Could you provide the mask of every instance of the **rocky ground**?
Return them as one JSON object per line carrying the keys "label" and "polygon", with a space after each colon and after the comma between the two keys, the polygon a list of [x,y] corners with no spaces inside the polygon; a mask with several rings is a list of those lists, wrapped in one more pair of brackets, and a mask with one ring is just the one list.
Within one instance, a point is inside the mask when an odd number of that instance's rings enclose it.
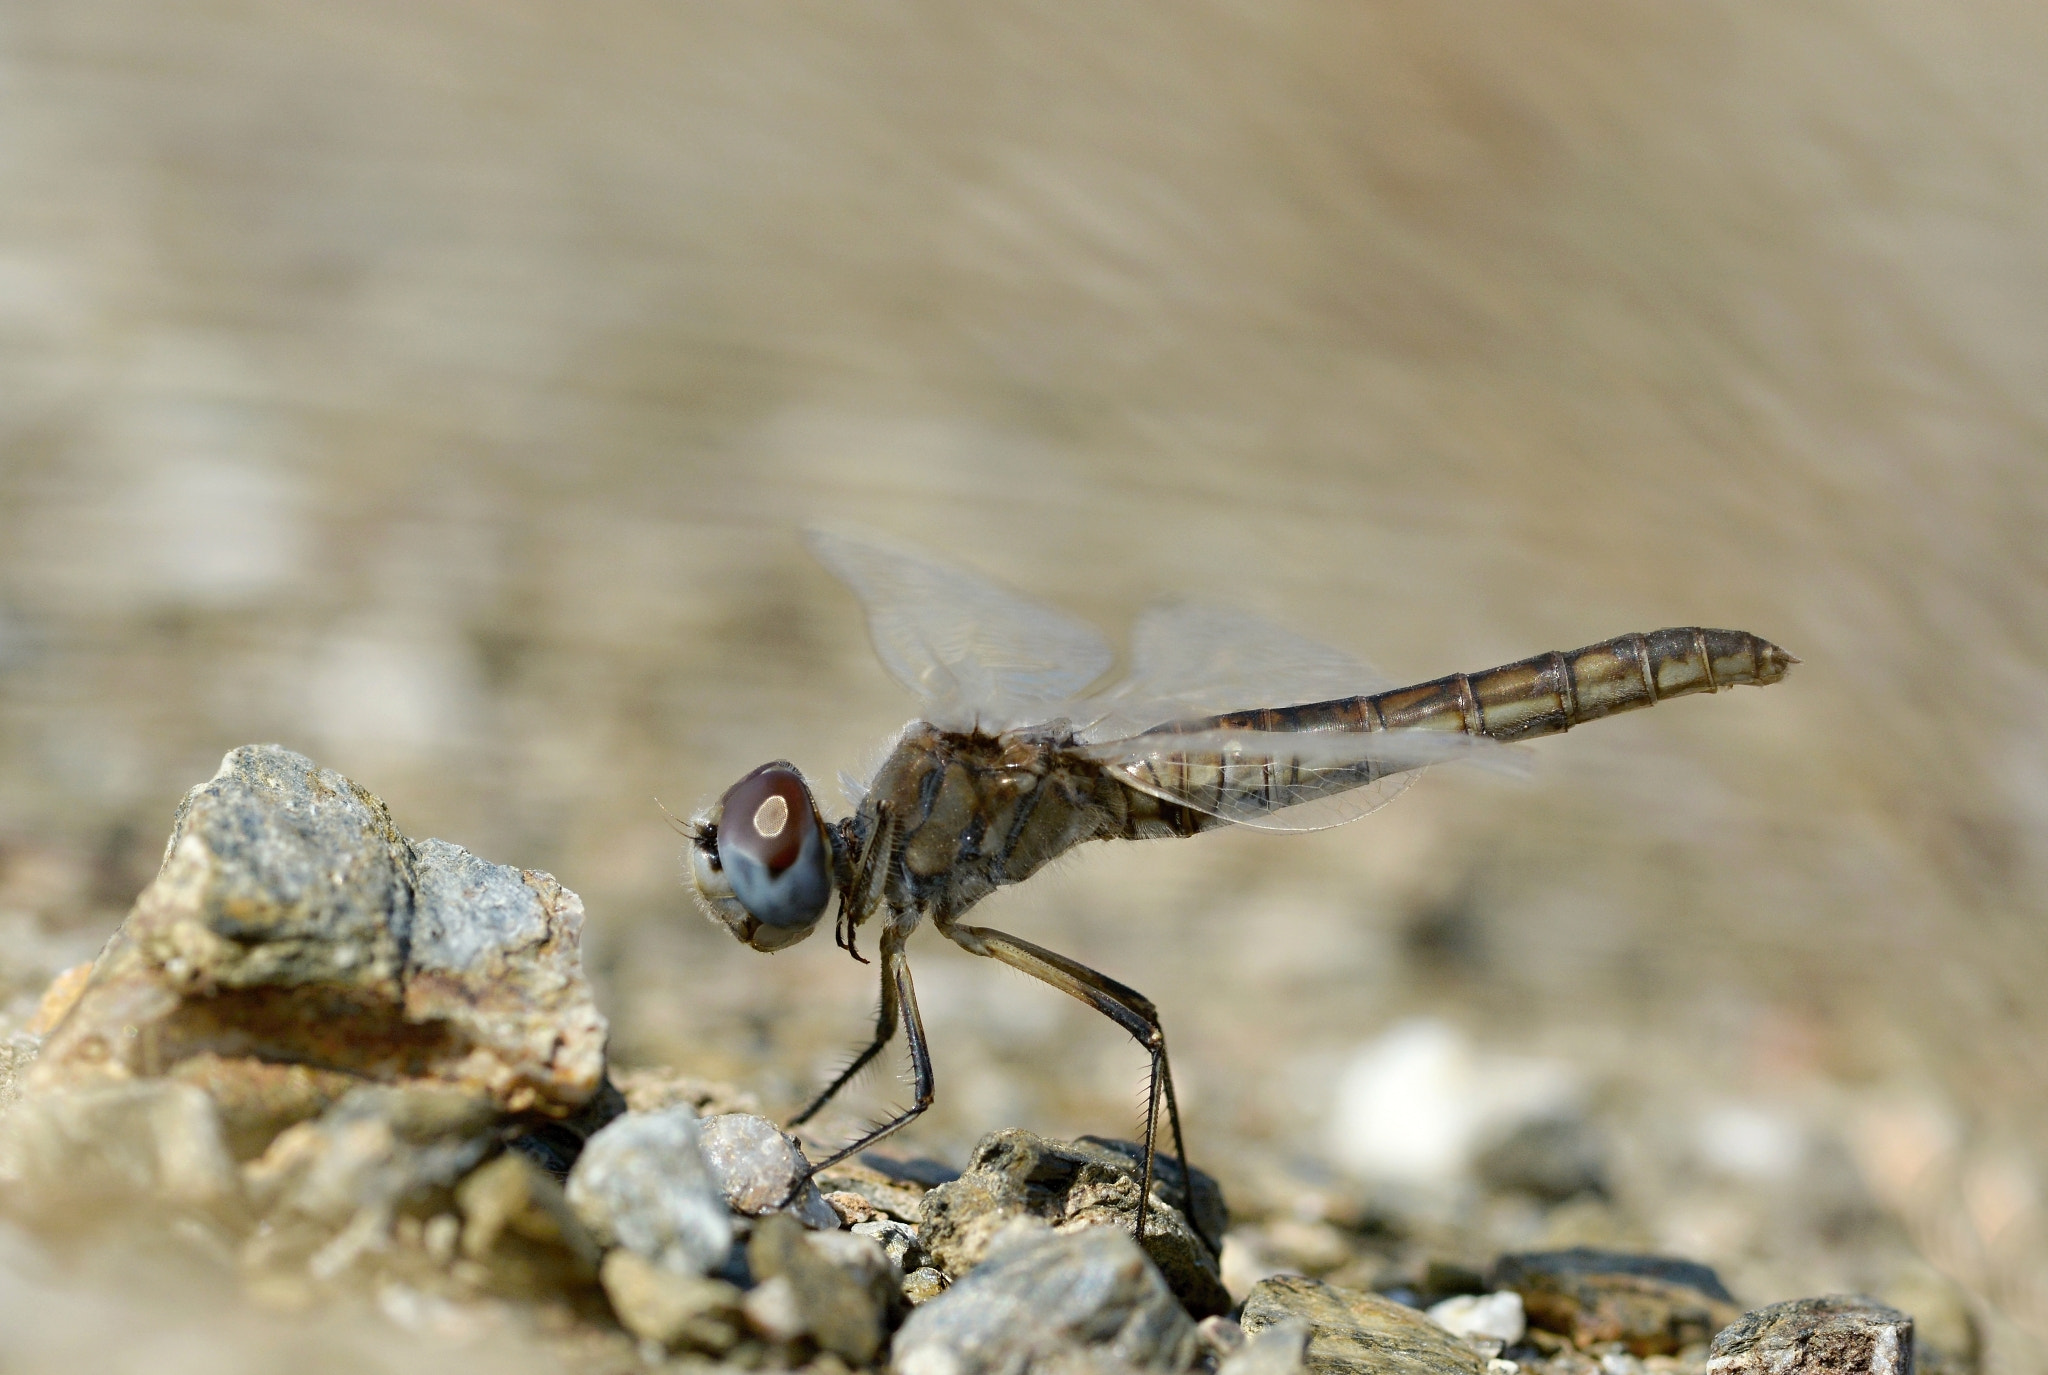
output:
{"label": "rocky ground", "polygon": [[[97,959],[59,976],[11,1032],[0,1129],[0,1264],[48,1289],[51,1330],[76,1322],[78,1293],[141,1307],[171,1292],[219,1327],[271,1322],[302,1336],[336,1324],[378,1362],[601,1371],[722,1366],[831,1372],[888,1367],[910,1375],[1132,1370],[1250,1375],[1368,1371],[1397,1375],[1783,1375],[1803,1371],[1976,1375],[1980,1345],[1968,1300],[1871,1219],[1854,1220],[1886,1292],[1745,1305],[1706,1264],[1630,1246],[1598,1138],[1584,1119],[1537,1116],[1488,1151],[1479,1193],[1458,1201],[1360,1186],[1279,1163],[1231,1159],[1232,1187],[1162,1161],[1141,1243],[1133,1239],[1140,1161],[1130,1142],[992,1131],[957,1166],[876,1151],[807,1181],[803,1146],[764,1117],[744,1090],[659,1068],[607,1064],[607,1027],[581,967],[582,902],[548,874],[490,863],[444,841],[407,839],[377,796],[277,746],[238,748],[180,807],[161,869]],[[1609,1244],[1500,1249],[1500,1237],[1576,1234]]]}

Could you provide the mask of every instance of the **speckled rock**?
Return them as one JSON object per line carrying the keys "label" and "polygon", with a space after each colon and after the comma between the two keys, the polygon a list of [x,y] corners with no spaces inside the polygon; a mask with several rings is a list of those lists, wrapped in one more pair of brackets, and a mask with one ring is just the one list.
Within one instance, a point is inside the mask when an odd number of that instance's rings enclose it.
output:
{"label": "speckled rock", "polygon": [[1105,1367],[1176,1373],[1188,1368],[1199,1348],[1195,1327],[1156,1268],[1128,1235],[1103,1226],[1060,1235],[1026,1219],[1013,1224],[988,1247],[983,1263],[944,1292],[914,1309],[895,1337],[891,1364],[897,1375],[1024,1375],[1028,1372]]}
{"label": "speckled rock", "polygon": [[1491,1287],[1520,1293],[1529,1326],[1566,1336],[1581,1349],[1608,1342],[1621,1342],[1634,1355],[1670,1354],[1707,1340],[1741,1312],[1710,1267],[1682,1260],[1577,1247],[1567,1250],[1506,1255],[1497,1262],[1491,1277]]}
{"label": "speckled rock", "polygon": [[[961,1177],[927,1192],[919,1210],[919,1237],[926,1252],[945,1273],[958,1278],[979,1264],[993,1237],[1017,1217],[1030,1217],[1064,1233],[1092,1227],[1117,1228],[1128,1234],[1135,1225],[1139,1168],[1136,1147],[1089,1138],[1071,1143],[1052,1141],[1016,1128],[984,1136]],[[1162,1159],[1148,1215],[1145,1248],[1184,1305],[1199,1317],[1231,1307],[1215,1258],[1166,1195],[1179,1196],[1177,1169]],[[1223,1218],[1219,1192],[1198,1172],[1196,1197],[1220,1227]]]}
{"label": "speckled rock", "polygon": [[[411,841],[399,833],[382,801],[349,780],[277,745],[232,750],[214,778],[190,792],[179,808],[161,869],[94,966],[82,996],[52,1031],[30,1078],[31,1088],[158,1076],[202,1055],[262,1066],[302,1065],[377,1082],[446,1084],[486,1098],[503,1110],[569,1115],[598,1091],[606,1030],[580,966],[581,901],[547,874],[488,863],[445,841]],[[271,1069],[245,1069],[256,1081],[223,1101],[255,1101],[254,1117],[280,1114]],[[309,1113],[323,1110],[332,1095],[287,1086],[282,1093]],[[216,1064],[207,1073],[216,1081],[231,1073]]]}
{"label": "speckled rock", "polygon": [[1713,1337],[1706,1369],[1709,1375],[1910,1375],[1914,1368],[1914,1320],[1899,1311],[1863,1296],[1830,1296],[1782,1302],[1744,1314]]}
{"label": "speckled rock", "polygon": [[601,1245],[622,1247],[677,1273],[701,1275],[723,1264],[732,1243],[732,1221],[700,1150],[697,1119],[691,1108],[680,1106],[656,1112],[623,1114],[591,1137],[569,1175],[566,1196],[572,1209]]}
{"label": "speckled rock", "polygon": [[871,1151],[856,1159],[840,1162],[820,1174],[816,1181],[822,1190],[851,1192],[859,1196],[884,1215],[902,1222],[916,1223],[924,1194],[930,1189],[957,1178],[960,1172],[929,1160],[897,1160]]}
{"label": "speckled rock", "polygon": [[1246,1298],[1240,1322],[1252,1337],[1291,1320],[1306,1323],[1310,1332],[1303,1363],[1313,1375],[1485,1375],[1487,1361],[1472,1348],[1418,1312],[1377,1294],[1341,1289],[1299,1276],[1278,1276],[1259,1282]]}
{"label": "speckled rock", "polygon": [[785,1283],[791,1312],[770,1323],[778,1340],[808,1335],[819,1347],[859,1367],[871,1363],[883,1344],[887,1320],[898,1304],[898,1272],[873,1239],[842,1232],[809,1232],[787,1214],[765,1217],[754,1229],[747,1246],[749,1269],[762,1284]]}
{"label": "speckled rock", "polygon": [[851,1232],[874,1240],[901,1274],[906,1275],[925,1266],[928,1260],[914,1227],[888,1218],[878,1218],[874,1220],[852,1224]]}
{"label": "speckled rock", "polygon": [[806,1226],[827,1231],[841,1227],[839,1215],[827,1204],[815,1182],[805,1179],[810,1165],[794,1140],[766,1119],[746,1113],[730,1113],[702,1120],[698,1137],[710,1174],[733,1211],[752,1218],[777,1211],[795,1190],[787,1210]]}

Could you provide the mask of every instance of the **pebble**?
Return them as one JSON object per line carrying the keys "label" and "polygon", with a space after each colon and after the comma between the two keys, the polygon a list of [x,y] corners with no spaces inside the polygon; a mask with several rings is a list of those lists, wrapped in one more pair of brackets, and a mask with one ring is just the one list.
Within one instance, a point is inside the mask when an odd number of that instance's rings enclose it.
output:
{"label": "pebble", "polygon": [[[382,801],[342,776],[278,746],[251,745],[229,752],[215,777],[189,792],[177,812],[163,865],[96,962],[76,1003],[52,1031],[28,1079],[38,1088],[161,1076],[188,1059],[209,1054],[241,1063],[240,1071],[216,1064],[208,1073],[223,1086],[240,1072],[250,1083],[220,1096],[224,1105],[250,1104],[256,1121],[302,1093],[267,1066],[310,1065],[373,1082],[441,1084],[490,1099],[506,1112],[573,1113],[598,1091],[607,1029],[580,965],[581,900],[548,875],[489,863],[446,841],[412,841],[399,832]],[[304,1108],[308,1118],[339,1095],[323,1088]]]}
{"label": "pebble", "polygon": [[1240,1322],[1251,1336],[1286,1322],[1305,1322],[1310,1332],[1303,1362],[1313,1375],[1486,1375],[1486,1359],[1421,1313],[1377,1294],[1338,1288],[1298,1276],[1275,1276],[1257,1284],[1245,1301]]}
{"label": "pebble", "polygon": [[870,1238],[877,1242],[901,1274],[907,1274],[926,1265],[927,1258],[914,1227],[891,1219],[879,1218],[872,1221],[856,1223],[851,1228],[852,1233]]}
{"label": "pebble", "polygon": [[840,1217],[825,1200],[815,1181],[805,1180],[800,1189],[795,1188],[810,1167],[797,1143],[766,1119],[746,1113],[730,1113],[705,1119],[698,1125],[701,1146],[711,1177],[733,1211],[753,1218],[779,1210],[794,1189],[797,1197],[786,1209],[806,1226],[820,1231],[840,1228]]}
{"label": "pebble", "polygon": [[570,1207],[601,1245],[622,1247],[658,1265],[681,1274],[701,1275],[723,1264],[731,1247],[733,1228],[726,1206],[700,1149],[697,1118],[690,1107],[680,1106],[654,1112],[624,1114],[592,1136],[569,1174],[566,1196]]}
{"label": "pebble", "polygon": [[741,1290],[723,1281],[681,1274],[622,1248],[607,1253],[599,1272],[604,1291],[622,1325],[635,1336],[670,1349],[684,1346],[719,1355],[739,1342],[743,1318]]}
{"label": "pebble", "polygon": [[855,1160],[842,1161],[818,1177],[820,1188],[856,1194],[889,1218],[908,1223],[917,1222],[921,1201],[927,1190],[958,1177],[959,1172],[929,1160],[899,1160],[870,1151]]}
{"label": "pebble", "polygon": [[1489,1280],[1494,1289],[1512,1289],[1520,1295],[1529,1327],[1563,1335],[1581,1350],[1616,1341],[1636,1356],[1667,1355],[1707,1341],[1740,1312],[1716,1274],[1706,1265],[1676,1259],[1579,1247],[1567,1250],[1513,1254],[1499,1258]]}
{"label": "pebble", "polygon": [[1609,1191],[1606,1143],[1597,1130],[1580,1115],[1547,1115],[1521,1124],[1479,1154],[1474,1169],[1481,1182],[1493,1191],[1526,1193],[1544,1204],[1557,1204],[1582,1195],[1607,1196]]}
{"label": "pebble", "polygon": [[810,1232],[788,1215],[762,1218],[747,1243],[749,1268],[764,1287],[772,1283],[787,1288],[787,1298],[773,1296],[774,1310],[762,1322],[775,1328],[765,1333],[783,1341],[806,1334],[821,1348],[859,1367],[870,1364],[883,1343],[887,1320],[897,1305],[900,1273],[873,1239],[844,1232]]}
{"label": "pebble", "polygon": [[530,1294],[550,1293],[589,1284],[598,1278],[599,1248],[568,1204],[562,1186],[524,1155],[510,1151],[469,1174],[457,1187],[454,1197],[465,1221],[460,1236],[460,1252],[470,1260],[483,1262],[494,1272],[495,1288]]}
{"label": "pebble", "polygon": [[990,1245],[981,1264],[941,1294],[914,1308],[895,1338],[891,1363],[896,1375],[1022,1375],[1032,1371],[1111,1363],[1127,1369],[1168,1373],[1187,1370],[1198,1350],[1197,1330],[1154,1266],[1128,1234],[1104,1226],[1063,1234],[1028,1224],[1014,1225]]}
{"label": "pebble", "polygon": [[[980,1263],[994,1237],[1017,1218],[1030,1218],[1062,1232],[1101,1227],[1130,1233],[1135,1224],[1139,1165],[1136,1148],[1087,1138],[1071,1143],[1048,1140],[1017,1128],[991,1133],[978,1143],[965,1174],[926,1193],[919,1212],[918,1235],[927,1254],[942,1271],[957,1278]],[[1198,1317],[1225,1311],[1232,1305],[1214,1256],[1189,1226],[1181,1211],[1160,1196],[1178,1180],[1161,1171],[1148,1214],[1145,1249],[1187,1309]],[[1197,1204],[1212,1197],[1211,1220],[1223,1218],[1219,1192],[1198,1172]]]}
{"label": "pebble", "polygon": [[902,1283],[901,1292],[906,1303],[914,1308],[937,1297],[947,1289],[949,1283],[943,1273],[934,1267],[923,1266],[906,1274]]}
{"label": "pebble", "polygon": [[1707,1375],[1910,1375],[1914,1368],[1914,1331],[1911,1317],[1863,1296],[1829,1296],[1788,1301],[1745,1313],[1713,1338],[1706,1367]]}
{"label": "pebble", "polygon": [[1468,1339],[1488,1339],[1504,1347],[1519,1342],[1525,1334],[1526,1326],[1521,1296],[1513,1290],[1503,1290],[1488,1294],[1455,1296],[1437,1303],[1426,1310],[1430,1319],[1455,1335]]}

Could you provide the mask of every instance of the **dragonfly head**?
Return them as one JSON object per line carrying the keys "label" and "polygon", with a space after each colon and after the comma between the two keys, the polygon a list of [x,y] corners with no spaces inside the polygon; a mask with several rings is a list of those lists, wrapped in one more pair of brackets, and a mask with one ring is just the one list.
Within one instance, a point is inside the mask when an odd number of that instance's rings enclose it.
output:
{"label": "dragonfly head", "polygon": [[757,950],[775,951],[797,943],[814,930],[833,892],[831,841],[806,782],[793,766],[779,760],[748,773],[691,824],[691,877],[706,912],[743,943]]}

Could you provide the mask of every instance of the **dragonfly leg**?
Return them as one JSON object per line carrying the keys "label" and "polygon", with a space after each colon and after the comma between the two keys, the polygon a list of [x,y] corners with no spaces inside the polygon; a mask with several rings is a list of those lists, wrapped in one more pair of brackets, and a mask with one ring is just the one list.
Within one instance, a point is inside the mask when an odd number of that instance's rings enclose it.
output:
{"label": "dragonfly leg", "polygon": [[1163,1089],[1175,1150],[1183,1176],[1183,1202],[1189,1226],[1213,1253],[1220,1252],[1220,1239],[1204,1236],[1195,1215],[1192,1171],[1188,1161],[1162,1025],[1155,1006],[1144,995],[1084,965],[1025,940],[990,928],[955,925],[944,928],[945,934],[972,953],[995,958],[1086,1003],[1127,1030],[1152,1056],[1136,1234],[1142,1241],[1153,1175],[1158,1109]]}
{"label": "dragonfly leg", "polygon": [[894,1036],[899,1022],[899,1001],[896,987],[886,961],[880,977],[880,1002],[875,1034],[870,1044],[823,1090],[787,1124],[792,1128],[802,1126],[826,1105],[849,1082],[872,1062]]}
{"label": "dragonfly leg", "polygon": [[912,1069],[914,1098],[911,1106],[824,1159],[810,1166],[779,1206],[787,1207],[814,1176],[863,1150],[915,1119],[930,1107],[934,1097],[934,1077],[927,1042],[918,1009],[904,945],[907,934],[892,929],[884,934],[880,952],[883,982],[883,1020],[877,1040],[806,1112],[791,1123],[798,1126],[886,1044],[899,1017],[905,1033]]}

